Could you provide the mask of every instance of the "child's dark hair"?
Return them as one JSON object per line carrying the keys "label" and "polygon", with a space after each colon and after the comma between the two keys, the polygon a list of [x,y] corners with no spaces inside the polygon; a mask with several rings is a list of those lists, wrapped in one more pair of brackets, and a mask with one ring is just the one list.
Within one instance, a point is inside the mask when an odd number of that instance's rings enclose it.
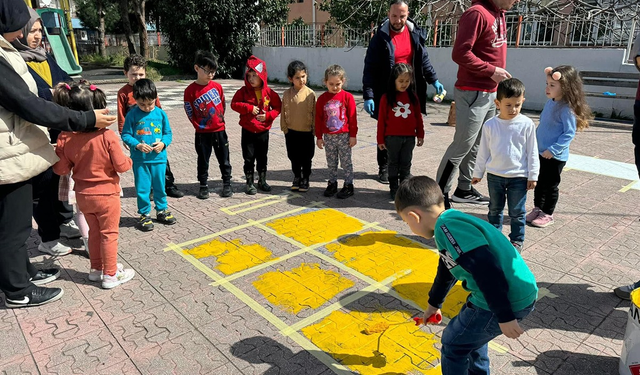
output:
{"label": "child's dark hair", "polygon": [[290,62],[287,68],[287,76],[288,78],[292,78],[300,71],[304,71],[306,74],[307,70],[307,69],[306,65],[302,62],[298,60],[293,60],[295,61]]}
{"label": "child's dark hair", "polygon": [[406,91],[408,93],[411,103],[415,105],[419,103],[419,101],[415,91],[413,69],[410,65],[403,63],[396,63],[392,68],[391,73],[389,76],[387,89],[386,93],[387,97],[387,104],[393,108],[396,104],[397,91],[396,86],[396,79],[400,76],[404,74],[410,74],[410,84]]}
{"label": "child's dark hair", "polygon": [[195,57],[195,65],[203,68],[207,68],[214,72],[218,70],[218,63],[216,58],[211,51],[197,50]]}
{"label": "child's dark hair", "polygon": [[141,79],[135,82],[133,86],[133,98],[136,100],[157,100],[157,90],[155,85],[152,80],[144,78],[146,79]]}
{"label": "child's dark hair", "polygon": [[[91,111],[107,108],[105,93],[95,85],[90,84],[83,79],[82,81],[69,83],[61,82],[54,87],[53,98],[53,102],[77,111]],[[98,128],[88,128],[86,132],[98,130]]]}
{"label": "child's dark hair", "polygon": [[140,68],[146,69],[147,63],[146,59],[142,56],[137,54],[133,54],[125,58],[123,68],[127,73],[132,66],[136,66]]}
{"label": "child's dark hair", "polygon": [[396,212],[401,212],[408,207],[416,206],[426,210],[435,205],[439,205],[444,204],[444,197],[440,186],[432,179],[426,176],[414,176],[400,184],[395,199]]}
{"label": "child's dark hair", "polygon": [[[593,115],[589,106],[587,103],[583,88],[583,83],[578,71],[573,66],[565,65],[561,65],[551,70],[546,74],[554,80],[559,82],[561,87],[562,97],[561,101],[565,101],[574,113],[576,118],[576,124],[577,130],[583,130],[589,127],[589,120],[593,119]],[[559,73],[560,77],[556,79],[558,75],[554,73]]]}
{"label": "child's dark hair", "polygon": [[517,98],[525,95],[525,86],[521,81],[516,78],[510,78],[504,80],[499,83],[497,90],[497,100],[501,100],[507,98]]}

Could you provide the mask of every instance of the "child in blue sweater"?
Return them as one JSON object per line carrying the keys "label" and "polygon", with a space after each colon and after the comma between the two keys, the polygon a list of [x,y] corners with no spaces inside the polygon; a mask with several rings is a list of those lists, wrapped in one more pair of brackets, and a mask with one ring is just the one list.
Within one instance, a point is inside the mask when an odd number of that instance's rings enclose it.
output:
{"label": "child in blue sweater", "polygon": [[570,142],[574,139],[577,130],[582,130],[588,127],[588,122],[592,117],[590,109],[586,102],[582,81],[577,70],[573,66],[562,65],[555,68],[549,67],[545,69],[546,79],[546,94],[549,99],[542,111],[537,132],[538,149],[540,157],[540,172],[537,184],[534,191],[534,208],[526,217],[526,221],[535,227],[544,228],[554,223],[553,215],[559,196],[560,175],[568,159]]}
{"label": "child in blue sweater", "polygon": [[130,110],[126,116],[121,136],[124,143],[130,147],[137,195],[138,212],[140,217],[136,226],[141,231],[153,231],[153,223],[149,215],[151,210],[150,196],[151,188],[153,188],[158,222],[169,225],[175,224],[176,219],[167,209],[167,202],[165,190],[165,172],[167,164],[167,156],[166,149],[172,140],[172,134],[167,115],[163,110],[155,106],[157,95],[157,91],[153,82],[148,79],[142,79],[135,82],[133,86],[133,96],[138,106]]}

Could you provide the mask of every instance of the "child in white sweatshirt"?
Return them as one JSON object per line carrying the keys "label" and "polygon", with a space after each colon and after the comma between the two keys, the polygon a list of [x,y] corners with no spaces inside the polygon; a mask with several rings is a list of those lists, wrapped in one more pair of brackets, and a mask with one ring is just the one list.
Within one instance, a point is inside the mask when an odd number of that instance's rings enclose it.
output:
{"label": "child in white sweatshirt", "polygon": [[511,221],[511,232],[509,236],[511,242],[518,251],[522,250],[524,239],[526,207],[525,208],[527,190],[534,189],[538,180],[539,168],[538,148],[536,138],[536,128],[533,121],[520,113],[524,100],[525,87],[522,82],[514,78],[502,81],[498,86],[496,104],[499,114],[486,122],[483,127],[480,143],[473,175],[472,184],[476,184],[481,181],[486,170],[490,199],[488,221],[501,231],[502,226],[503,212],[506,200]]}

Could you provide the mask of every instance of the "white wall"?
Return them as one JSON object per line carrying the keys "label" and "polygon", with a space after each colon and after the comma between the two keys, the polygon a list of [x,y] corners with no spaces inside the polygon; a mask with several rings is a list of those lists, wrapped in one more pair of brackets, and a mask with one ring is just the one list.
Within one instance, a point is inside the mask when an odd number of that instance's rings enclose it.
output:
{"label": "white wall", "polygon": [[[625,49],[600,49],[510,48],[508,52],[507,69],[513,76],[523,81],[527,89],[525,109],[541,110],[546,101],[544,67],[555,66],[565,64],[575,66],[578,70],[612,72],[637,72],[634,66],[622,63]],[[286,68],[290,61],[297,59],[303,61],[309,68],[310,83],[321,86],[324,71],[330,64],[340,64],[345,68],[348,78],[348,88],[355,90],[362,90],[362,74],[366,49],[361,47],[356,47],[351,49],[331,48],[263,47],[253,47],[253,53],[266,61],[270,78],[276,78],[286,83]],[[441,82],[448,91],[448,96],[451,100],[457,72],[457,66],[451,59],[451,48],[428,48],[429,56]],[[612,109],[626,117],[633,117],[633,100],[601,98],[590,97],[588,101],[594,110],[607,116],[611,115]],[[598,92],[610,91],[620,94],[635,96],[636,89],[607,87],[587,87],[587,91]]]}

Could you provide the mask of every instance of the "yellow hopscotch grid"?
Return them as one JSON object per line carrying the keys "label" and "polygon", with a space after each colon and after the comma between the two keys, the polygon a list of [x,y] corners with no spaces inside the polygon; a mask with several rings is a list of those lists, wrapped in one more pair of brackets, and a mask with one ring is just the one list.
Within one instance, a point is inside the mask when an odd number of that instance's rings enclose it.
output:
{"label": "yellow hopscotch grid", "polygon": [[[332,357],[320,349],[308,339],[298,332],[302,329],[313,324],[350,303],[378,290],[384,293],[388,294],[419,311],[423,310],[417,303],[401,296],[389,286],[397,279],[409,274],[412,270],[405,270],[395,274],[382,281],[378,282],[371,278],[327,255],[315,250],[337,240],[307,246],[262,224],[273,220],[312,208],[333,209],[320,202],[313,202],[309,205],[258,220],[250,220],[246,223],[199,238],[178,244],[169,243],[163,251],[173,251],[189,262],[195,267],[213,280],[210,285],[223,287],[234,295],[257,313],[275,326],[283,335],[291,338],[303,348],[308,351],[337,374],[353,374],[348,368],[340,364]],[[319,310],[310,316],[291,325],[286,323],[265,308],[254,299],[232,284],[231,281],[256,272],[296,256],[305,253],[309,253],[365,282],[369,285],[340,301]],[[207,240],[248,227],[256,227],[285,241],[299,248],[298,250],[273,260],[236,273],[226,277],[220,275],[191,255],[185,253],[183,247]],[[363,223],[363,228],[356,233],[369,229],[375,229],[381,231],[389,231],[375,222],[368,222],[348,214],[341,212],[342,214]],[[231,206],[221,210],[232,215],[250,210],[238,210],[228,213],[231,209],[250,205],[259,201],[265,201],[270,199],[261,198],[253,201]],[[265,204],[251,207],[257,208],[285,201],[291,195],[277,196]],[[488,347],[500,353],[507,353],[508,349],[497,344],[490,342]],[[431,251],[436,251],[419,242],[398,234],[398,236],[406,238]],[[449,319],[443,316],[443,323],[448,323]]]}

